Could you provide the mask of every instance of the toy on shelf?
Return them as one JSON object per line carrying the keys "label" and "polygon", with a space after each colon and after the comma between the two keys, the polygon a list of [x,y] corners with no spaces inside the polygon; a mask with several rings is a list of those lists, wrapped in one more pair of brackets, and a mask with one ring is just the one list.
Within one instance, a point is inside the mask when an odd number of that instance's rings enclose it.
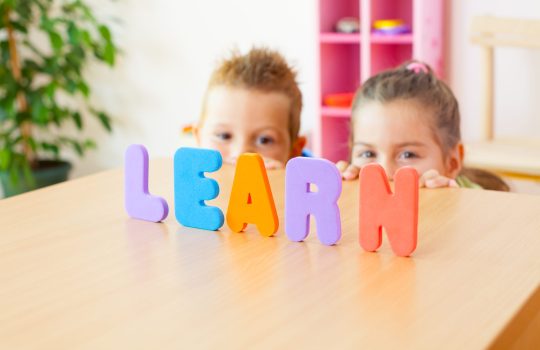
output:
{"label": "toy on shelf", "polygon": [[346,93],[334,93],[325,95],[323,99],[323,102],[325,106],[333,107],[337,107],[350,108],[355,94],[354,92],[348,92]]}
{"label": "toy on shelf", "polygon": [[354,17],[344,17],[337,21],[335,28],[336,32],[343,33],[355,33],[360,31],[360,23],[358,18]]}
{"label": "toy on shelf", "polygon": [[184,135],[191,135],[193,134],[193,130],[194,128],[193,124],[185,124],[181,129],[181,134]]}
{"label": "toy on shelf", "polygon": [[374,21],[373,26],[373,33],[376,34],[391,35],[404,34],[411,33],[411,29],[409,25],[405,23],[405,21],[401,19],[382,19]]}

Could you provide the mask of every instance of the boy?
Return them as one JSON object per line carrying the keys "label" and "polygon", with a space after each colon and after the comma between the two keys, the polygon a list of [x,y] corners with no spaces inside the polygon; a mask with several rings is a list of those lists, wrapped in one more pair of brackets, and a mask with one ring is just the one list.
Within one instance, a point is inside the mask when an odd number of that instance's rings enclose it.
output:
{"label": "boy", "polygon": [[259,153],[265,160],[266,168],[283,168],[288,160],[301,154],[306,141],[304,137],[299,137],[302,96],[296,81],[296,74],[279,53],[263,48],[253,48],[245,55],[234,52],[231,57],[223,61],[212,74],[205,94],[200,121],[194,129],[194,134],[200,147],[215,149],[221,152],[224,162],[233,163],[243,153],[250,152]]}

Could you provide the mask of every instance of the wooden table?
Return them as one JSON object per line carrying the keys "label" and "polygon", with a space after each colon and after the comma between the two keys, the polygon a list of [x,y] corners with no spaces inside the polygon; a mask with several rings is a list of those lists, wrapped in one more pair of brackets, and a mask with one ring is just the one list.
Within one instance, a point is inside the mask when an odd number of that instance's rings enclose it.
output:
{"label": "wooden table", "polygon": [[[419,245],[412,258],[400,258],[393,255],[386,241],[378,253],[366,253],[359,247],[357,236],[358,181],[345,183],[341,200],[343,236],[338,245],[331,247],[321,245],[313,233],[302,244],[288,241],[283,231],[284,172],[275,170],[269,174],[280,218],[280,230],[274,238],[261,237],[251,226],[244,234],[231,233],[225,226],[220,233],[184,228],[170,215],[162,225],[129,219],[123,209],[123,170],[113,170],[0,201],[0,349],[127,349],[260,348],[264,349],[373,348],[478,349],[492,346],[496,348],[540,344],[540,197],[462,189],[421,190],[420,198]],[[164,196],[173,207],[172,160],[158,160],[150,163],[150,188],[153,193]],[[234,169],[226,166],[216,176],[221,185],[222,195],[213,203],[225,210]]]}

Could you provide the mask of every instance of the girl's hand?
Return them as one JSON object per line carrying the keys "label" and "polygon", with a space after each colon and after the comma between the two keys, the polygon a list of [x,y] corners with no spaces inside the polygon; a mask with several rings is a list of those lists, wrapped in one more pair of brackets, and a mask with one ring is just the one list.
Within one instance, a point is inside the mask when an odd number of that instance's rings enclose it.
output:
{"label": "girl's hand", "polygon": [[440,175],[437,170],[431,169],[426,172],[421,176],[419,180],[420,187],[431,188],[441,188],[448,187],[457,188],[459,187],[456,181],[453,179]]}
{"label": "girl's hand", "polygon": [[[437,170],[432,169],[424,173],[419,179],[419,183],[420,187],[431,188],[441,188],[448,187],[457,188],[459,187],[456,181],[453,179],[440,175]],[[353,180],[359,178],[360,168],[345,161],[339,161],[336,165],[342,176],[343,180]]]}
{"label": "girl's hand", "polygon": [[360,168],[345,161],[339,161],[336,165],[341,174],[343,180],[353,180],[359,178]]}

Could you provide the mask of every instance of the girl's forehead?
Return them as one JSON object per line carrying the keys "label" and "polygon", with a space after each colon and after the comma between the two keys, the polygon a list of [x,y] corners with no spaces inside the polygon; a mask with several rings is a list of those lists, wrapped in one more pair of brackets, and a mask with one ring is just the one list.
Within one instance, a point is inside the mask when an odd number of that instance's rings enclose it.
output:
{"label": "girl's forehead", "polygon": [[429,143],[435,140],[432,124],[433,122],[433,112],[414,101],[410,100],[398,100],[387,103],[373,102],[367,103],[356,110],[354,116],[354,141],[371,142],[390,144],[398,144],[408,142],[418,142]]}
{"label": "girl's forehead", "polygon": [[[425,122],[432,121],[434,117],[434,113],[433,109],[414,99],[397,99],[389,102],[369,101],[359,106],[355,112],[355,119],[361,118],[366,115],[369,116],[392,116],[411,119],[425,119]],[[399,122],[400,118],[396,121]]]}

